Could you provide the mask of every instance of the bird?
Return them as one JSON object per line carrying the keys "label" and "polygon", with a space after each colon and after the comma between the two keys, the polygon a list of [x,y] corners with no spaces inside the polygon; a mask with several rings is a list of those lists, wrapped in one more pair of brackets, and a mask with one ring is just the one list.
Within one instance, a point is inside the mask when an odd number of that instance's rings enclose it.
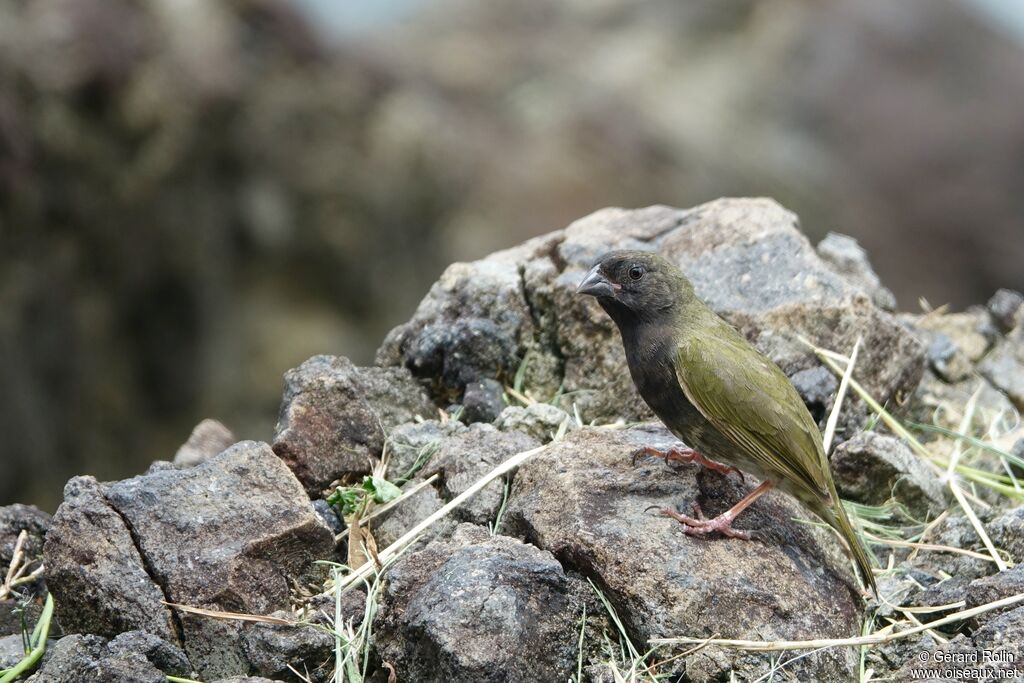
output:
{"label": "bird", "polygon": [[646,446],[635,453],[664,457],[666,461],[691,462],[723,473],[748,472],[761,482],[726,512],[707,520],[696,503],[693,517],[666,507],[659,512],[680,522],[688,535],[706,536],[713,533],[749,541],[750,533],[732,527],[734,520],[759,497],[775,487],[791,495],[840,534],[866,583],[877,593],[871,562],[838,496],[818,427],[787,375],[696,295],[692,283],[670,260],[654,252],[617,249],[602,256],[585,275],[576,293],[593,296],[619,329],[630,375],[643,401],[686,447],[661,450]]}

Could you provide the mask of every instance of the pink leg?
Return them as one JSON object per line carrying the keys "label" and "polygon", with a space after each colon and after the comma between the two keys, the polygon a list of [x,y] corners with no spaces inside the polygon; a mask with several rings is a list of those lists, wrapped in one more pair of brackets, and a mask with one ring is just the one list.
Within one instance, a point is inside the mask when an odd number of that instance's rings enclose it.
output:
{"label": "pink leg", "polygon": [[704,519],[699,506],[694,506],[697,518],[687,516],[669,508],[662,509],[661,514],[672,518],[684,525],[684,531],[689,535],[705,535],[716,531],[726,536],[750,541],[750,533],[731,528],[732,522],[751,504],[774,486],[774,482],[767,480],[760,484],[730,509],[718,516],[710,520]]}
{"label": "pink leg", "polygon": [[690,448],[672,448],[665,450],[661,450],[651,447],[642,447],[633,453],[633,459],[634,465],[637,458],[644,455],[663,458],[665,462],[674,461],[685,463],[695,463],[699,465],[726,475],[731,472],[738,474],[742,482],[745,481],[743,473],[736,468],[713,460]]}

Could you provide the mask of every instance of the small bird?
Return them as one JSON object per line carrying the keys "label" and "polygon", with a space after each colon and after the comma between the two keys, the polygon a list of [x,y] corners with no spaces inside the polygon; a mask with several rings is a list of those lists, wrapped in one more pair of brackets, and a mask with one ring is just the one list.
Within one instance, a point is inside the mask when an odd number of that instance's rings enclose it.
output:
{"label": "small bird", "polygon": [[728,511],[707,520],[695,504],[695,518],[666,507],[661,513],[683,523],[686,534],[703,536],[713,532],[749,541],[749,533],[732,528],[733,520],[759,497],[775,486],[791,494],[841,534],[866,582],[876,590],[871,564],[838,497],[818,427],[786,375],[694,294],[693,285],[676,266],[658,254],[639,251],[614,251],[603,256],[582,280],[576,292],[594,296],[620,330],[630,374],[641,396],[672,433],[690,447],[662,451],[645,447],[638,452],[681,462],[693,462],[723,473],[746,471],[758,477],[762,482]]}

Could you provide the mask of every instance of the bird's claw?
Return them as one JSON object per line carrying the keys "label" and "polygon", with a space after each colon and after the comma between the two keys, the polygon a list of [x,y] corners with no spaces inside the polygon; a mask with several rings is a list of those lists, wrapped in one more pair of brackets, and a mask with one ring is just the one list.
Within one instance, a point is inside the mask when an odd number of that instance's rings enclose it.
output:
{"label": "bird's claw", "polygon": [[670,508],[662,508],[660,514],[670,517],[684,526],[684,533],[693,536],[704,536],[717,531],[725,536],[742,540],[751,540],[751,533],[732,528],[733,517],[727,513],[718,516],[710,520],[705,518],[698,504],[694,504],[694,510],[697,518],[684,515]]}
{"label": "bird's claw", "polygon": [[698,451],[688,448],[672,448],[661,450],[648,446],[635,449],[631,455],[631,463],[635,468],[638,458],[646,456],[661,457],[667,465],[672,461],[686,463],[695,463],[704,467],[718,472],[724,475],[735,473],[739,476],[741,483],[745,483],[745,477],[742,471],[734,467],[718,462],[707,457]]}

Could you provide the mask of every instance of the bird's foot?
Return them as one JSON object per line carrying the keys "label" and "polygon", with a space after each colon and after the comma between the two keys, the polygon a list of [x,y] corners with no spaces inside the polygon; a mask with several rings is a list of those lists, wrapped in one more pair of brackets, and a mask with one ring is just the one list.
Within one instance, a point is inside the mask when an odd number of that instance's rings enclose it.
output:
{"label": "bird's foot", "polygon": [[640,448],[633,452],[632,461],[634,467],[638,458],[644,456],[650,456],[662,458],[667,463],[671,461],[686,463],[695,463],[699,465],[726,475],[732,472],[739,476],[741,483],[745,483],[744,473],[736,468],[711,459],[697,451],[689,448],[671,448],[663,450],[648,446]]}
{"label": "bird's foot", "polygon": [[732,528],[735,515],[728,511],[710,520],[705,518],[698,504],[694,504],[694,511],[697,517],[690,517],[670,508],[664,508],[659,512],[663,515],[670,517],[683,525],[685,534],[693,536],[703,536],[716,531],[728,537],[744,540],[750,540],[752,535],[748,532]]}

